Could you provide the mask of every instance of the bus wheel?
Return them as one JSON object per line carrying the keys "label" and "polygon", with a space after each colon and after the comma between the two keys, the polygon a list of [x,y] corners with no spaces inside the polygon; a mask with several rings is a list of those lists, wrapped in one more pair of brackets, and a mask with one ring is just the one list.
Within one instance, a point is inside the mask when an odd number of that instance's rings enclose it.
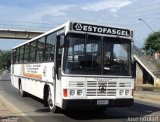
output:
{"label": "bus wheel", "polygon": [[23,97],[27,96],[26,95],[26,92],[22,90],[22,83],[20,81],[19,88],[19,94]]}
{"label": "bus wheel", "polygon": [[[47,99],[49,108],[51,112],[56,113],[60,112],[60,108],[54,105],[53,100],[54,99],[51,91],[49,87],[48,92],[48,98]],[[52,100],[52,98],[53,98],[53,99]]]}

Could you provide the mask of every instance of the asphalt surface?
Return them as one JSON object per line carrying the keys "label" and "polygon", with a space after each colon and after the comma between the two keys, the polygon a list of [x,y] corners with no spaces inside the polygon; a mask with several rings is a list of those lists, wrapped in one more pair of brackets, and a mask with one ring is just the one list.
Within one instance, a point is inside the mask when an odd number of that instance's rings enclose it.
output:
{"label": "asphalt surface", "polygon": [[[97,113],[90,111],[79,111],[81,110],[75,111],[61,111],[63,112],[57,114],[49,112],[48,108],[43,107],[42,100],[39,99],[31,95],[27,95],[29,96],[23,98],[19,95],[18,90],[11,86],[10,79],[10,73],[5,73],[7,74],[3,75],[0,81],[0,95],[1,95],[19,109],[22,113],[27,115],[30,119],[36,122],[77,122],[81,121],[86,122],[116,122],[137,121],[137,122],[147,118],[146,116],[159,117],[158,121],[160,121],[160,104],[147,103],[145,102],[135,100],[135,101],[134,105],[128,108],[107,108],[105,112],[103,113]],[[155,120],[157,120],[156,117]]]}

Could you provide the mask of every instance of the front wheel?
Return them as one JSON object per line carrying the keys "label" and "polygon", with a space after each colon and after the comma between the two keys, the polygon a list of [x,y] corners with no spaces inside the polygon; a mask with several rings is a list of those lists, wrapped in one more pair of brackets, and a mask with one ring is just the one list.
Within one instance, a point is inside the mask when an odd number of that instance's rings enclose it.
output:
{"label": "front wheel", "polygon": [[[56,113],[60,112],[60,108],[54,105],[54,104],[53,100],[54,99],[52,93],[49,87],[48,92],[48,98],[47,99],[49,108],[51,112]],[[52,98],[53,98],[53,99],[52,99]]]}

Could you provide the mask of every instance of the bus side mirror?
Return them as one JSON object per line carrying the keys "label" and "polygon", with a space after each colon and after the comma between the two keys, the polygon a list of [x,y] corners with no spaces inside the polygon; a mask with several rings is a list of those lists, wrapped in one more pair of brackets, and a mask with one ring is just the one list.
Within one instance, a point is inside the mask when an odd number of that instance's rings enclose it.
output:
{"label": "bus side mirror", "polygon": [[58,70],[57,79],[60,80],[61,78],[61,68],[58,68]]}
{"label": "bus side mirror", "polygon": [[65,45],[65,37],[64,36],[60,36],[60,48],[64,47]]}

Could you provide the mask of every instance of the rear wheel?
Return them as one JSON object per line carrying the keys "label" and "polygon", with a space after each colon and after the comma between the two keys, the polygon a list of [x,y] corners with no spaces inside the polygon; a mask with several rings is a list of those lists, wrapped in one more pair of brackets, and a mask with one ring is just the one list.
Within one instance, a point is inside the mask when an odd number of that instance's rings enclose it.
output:
{"label": "rear wheel", "polygon": [[51,112],[56,113],[60,112],[60,108],[54,105],[53,98],[54,100],[54,96],[53,96],[51,91],[49,87],[48,89],[48,99],[47,97],[48,105],[49,107]]}
{"label": "rear wheel", "polygon": [[19,86],[19,94],[23,97],[27,96],[26,95],[26,93],[27,92],[23,91],[22,87],[22,83],[20,81]]}

